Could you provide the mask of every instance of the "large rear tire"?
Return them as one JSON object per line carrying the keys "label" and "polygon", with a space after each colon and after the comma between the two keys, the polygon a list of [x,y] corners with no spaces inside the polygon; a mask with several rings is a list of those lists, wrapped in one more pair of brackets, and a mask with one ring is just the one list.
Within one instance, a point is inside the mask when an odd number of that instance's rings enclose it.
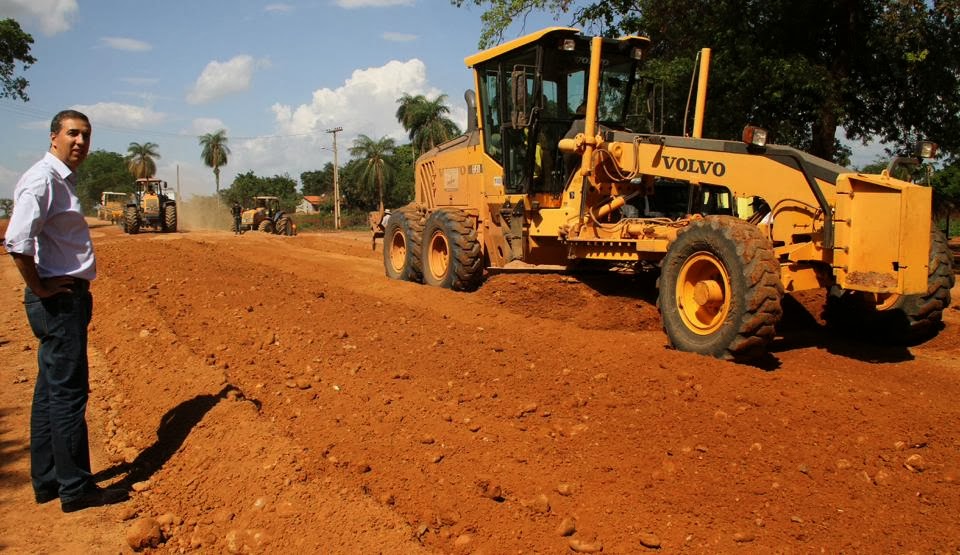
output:
{"label": "large rear tire", "polygon": [[124,230],[130,234],[138,234],[140,227],[139,215],[136,207],[129,206],[124,209]]}
{"label": "large rear tire", "polygon": [[294,235],[294,228],[292,220],[288,216],[283,216],[278,220],[276,228],[276,233],[279,235],[290,236]]}
{"label": "large rear tire", "polygon": [[432,213],[426,222],[423,236],[425,240],[423,247],[423,278],[425,284],[461,291],[472,291],[478,288],[482,280],[483,272],[483,259],[481,246],[477,237],[476,220],[460,210],[454,209],[439,209]]}
{"label": "large rear tire", "polygon": [[844,291],[836,286],[830,287],[823,316],[828,326],[843,333],[875,342],[912,345],[922,342],[936,335],[942,327],[942,312],[951,304],[951,289],[955,283],[951,252],[943,232],[931,227],[931,245],[928,268],[928,287],[926,293],[913,295],[886,295],[880,296],[854,291]]}
{"label": "large rear tire", "polygon": [[422,219],[420,213],[411,206],[394,211],[388,222],[384,232],[383,253],[385,272],[387,276],[393,279],[416,282],[420,282],[422,278],[421,246],[423,227]]}
{"label": "large rear tire", "polygon": [[730,360],[749,361],[765,355],[769,344],[775,336],[775,327],[782,315],[781,301],[783,294],[779,267],[770,242],[754,225],[731,216],[710,216],[692,222],[678,234],[661,263],[658,304],[663,327],[672,345],[677,349]]}
{"label": "large rear tire", "polygon": [[172,204],[166,204],[163,209],[164,227],[164,232],[176,232],[178,223],[176,205]]}

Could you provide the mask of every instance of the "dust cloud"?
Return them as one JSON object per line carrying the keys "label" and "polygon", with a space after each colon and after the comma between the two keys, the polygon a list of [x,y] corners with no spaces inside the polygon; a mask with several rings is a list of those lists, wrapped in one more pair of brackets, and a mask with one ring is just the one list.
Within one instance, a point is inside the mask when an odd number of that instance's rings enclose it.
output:
{"label": "dust cloud", "polygon": [[193,196],[189,199],[178,203],[178,212],[179,228],[187,230],[229,230],[231,226],[231,217],[228,205],[222,201],[218,202],[214,196]]}

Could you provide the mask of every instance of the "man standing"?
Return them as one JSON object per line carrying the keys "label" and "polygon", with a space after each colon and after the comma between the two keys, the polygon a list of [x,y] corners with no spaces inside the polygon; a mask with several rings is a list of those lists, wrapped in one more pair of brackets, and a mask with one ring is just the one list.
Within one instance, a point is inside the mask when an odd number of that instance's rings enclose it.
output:
{"label": "man standing", "polygon": [[89,231],[76,194],[77,169],[87,156],[90,147],[91,127],[88,118],[80,112],[68,110],[56,114],[51,123],[49,152],[21,176],[15,190],[13,213],[3,242],[25,282],[24,302],[29,323],[39,341],[38,358],[39,369],[32,403],[30,442],[32,483],[37,503],[44,503],[60,498],[63,513],[120,502],[128,498],[126,490],[98,487],[92,478],[85,413],[88,396],[87,330],[92,314],[92,299],[88,284],[96,277],[96,264]]}
{"label": "man standing", "polygon": [[231,210],[233,218],[233,229],[236,235],[241,234],[241,222],[242,208],[239,202],[235,201],[232,206]]}

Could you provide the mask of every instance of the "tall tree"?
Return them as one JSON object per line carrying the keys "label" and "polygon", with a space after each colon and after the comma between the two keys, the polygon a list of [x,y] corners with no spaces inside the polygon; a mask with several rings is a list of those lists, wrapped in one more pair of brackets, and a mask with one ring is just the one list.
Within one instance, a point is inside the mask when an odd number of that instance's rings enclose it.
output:
{"label": "tall tree", "polygon": [[125,158],[130,172],[135,178],[150,178],[155,176],[157,171],[155,159],[161,157],[157,151],[158,145],[151,142],[141,143],[131,142],[128,147],[128,154]]}
{"label": "tall tree", "polygon": [[363,179],[376,184],[378,193],[378,209],[382,211],[384,207],[384,186],[386,181],[392,175],[392,167],[387,161],[396,147],[394,139],[384,137],[378,140],[374,140],[362,133],[354,141],[349,151],[352,156],[357,158],[364,162],[365,166],[363,173]]}
{"label": "tall tree", "polygon": [[397,101],[399,105],[396,114],[398,120],[407,132],[415,151],[422,153],[460,134],[460,128],[446,116],[451,112],[446,103],[447,96],[442,94],[431,100],[423,95],[415,95],[405,94]]}
{"label": "tall tree", "polygon": [[543,10],[604,35],[647,34],[654,44],[648,70],[665,84],[674,132],[679,132],[694,52],[709,45],[714,52],[705,132],[713,137],[734,138],[746,122],[761,124],[773,132],[775,141],[799,147],[825,158],[843,162],[845,154],[835,137],[839,128],[845,129],[848,139],[864,141],[878,137],[899,147],[908,144],[921,135],[936,139],[950,156],[960,155],[960,4],[955,0],[827,0],[818,3],[805,0],[594,0],[574,4],[568,0],[451,0],[454,5],[485,6],[481,47],[500,40],[512,19]]}
{"label": "tall tree", "polygon": [[29,53],[34,40],[30,34],[23,32],[17,21],[10,18],[0,20],[0,98],[18,98],[26,102],[29,98],[26,92],[29,83],[24,77],[14,77],[17,61],[21,63],[24,70],[28,69],[37,60]]}
{"label": "tall tree", "polygon": [[213,133],[209,133],[204,135],[199,138],[199,143],[203,147],[201,156],[205,164],[213,169],[216,186],[216,193],[219,199],[220,183],[220,167],[228,164],[228,157],[230,150],[227,144],[228,140],[225,129],[221,129]]}

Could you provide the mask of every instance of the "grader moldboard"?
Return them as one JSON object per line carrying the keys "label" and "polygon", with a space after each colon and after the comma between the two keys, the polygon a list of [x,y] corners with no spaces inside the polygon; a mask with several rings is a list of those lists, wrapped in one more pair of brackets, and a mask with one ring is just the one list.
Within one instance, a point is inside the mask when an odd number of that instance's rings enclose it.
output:
{"label": "grader moldboard", "polygon": [[513,262],[570,266],[585,261],[658,269],[658,302],[663,328],[675,349],[743,362],[765,356],[781,315],[784,294],[823,287],[829,292],[823,316],[832,324],[856,322],[859,329],[873,327],[877,338],[917,341],[938,332],[954,279],[945,237],[931,226],[931,189],[892,177],[889,170],[875,176],[855,172],[789,147],[767,144],[765,130],[747,125],[741,142],[702,138],[710,50],[702,50],[692,136],[670,136],[657,129],[657,111],[641,71],[649,39],[632,36],[617,39],[589,38],[570,28],[549,28],[465,58],[466,66],[474,70],[476,92],[467,90],[468,128],[464,135],[428,151],[417,160],[415,201],[393,212],[384,229],[384,262],[387,276],[466,292],[479,287],[485,268],[502,268]]}
{"label": "grader moldboard", "polygon": [[136,180],[135,189],[131,196],[130,202],[125,206],[123,214],[123,228],[126,233],[136,234],[143,228],[147,227],[164,232],[176,232],[178,223],[177,208],[175,200],[170,195],[167,182],[159,179],[147,178],[140,178]]}

